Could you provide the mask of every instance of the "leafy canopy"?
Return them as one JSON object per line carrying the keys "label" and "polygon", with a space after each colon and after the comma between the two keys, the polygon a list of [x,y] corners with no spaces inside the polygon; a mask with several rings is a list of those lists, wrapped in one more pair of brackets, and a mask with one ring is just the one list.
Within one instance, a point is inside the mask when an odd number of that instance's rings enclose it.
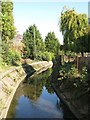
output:
{"label": "leafy canopy", "polygon": [[2,34],[1,33],[2,37],[1,35],[2,39],[2,41],[6,42],[7,43],[12,39],[14,38],[15,33],[15,29],[16,29],[14,25],[13,11],[13,4],[11,0],[2,0],[1,3],[1,23],[2,21],[1,26],[2,26],[1,30]]}
{"label": "leafy canopy", "polygon": [[40,33],[35,24],[30,26],[28,27],[30,28],[26,29],[26,31],[23,35],[23,42],[25,45],[25,52],[24,56],[27,58],[32,58],[33,60],[36,56],[36,53],[37,55],[39,51],[43,52],[45,50],[45,46],[42,38]]}
{"label": "leafy canopy", "polygon": [[88,20],[86,14],[78,14],[74,9],[70,9],[64,8],[62,12],[61,11],[60,24],[60,32],[61,30],[64,37],[65,50],[70,50],[76,52],[84,52],[86,50],[85,46],[84,42],[85,44],[87,39],[86,36],[87,32],[86,29],[88,24]]}
{"label": "leafy canopy", "polygon": [[56,54],[60,48],[60,45],[58,39],[56,37],[54,32],[49,32],[46,37],[45,40],[46,50],[49,52],[55,53]]}

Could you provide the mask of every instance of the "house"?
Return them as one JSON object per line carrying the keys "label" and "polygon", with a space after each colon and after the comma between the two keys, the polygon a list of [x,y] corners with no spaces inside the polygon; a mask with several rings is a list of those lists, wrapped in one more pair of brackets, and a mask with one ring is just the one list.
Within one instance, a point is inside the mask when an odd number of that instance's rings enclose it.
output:
{"label": "house", "polygon": [[21,52],[21,54],[22,54],[24,46],[24,44],[22,42],[23,38],[22,34],[21,36],[17,30],[17,33],[15,37],[12,42],[12,45],[13,49],[17,50],[15,51]]}
{"label": "house", "polygon": [[15,37],[16,41],[20,43],[23,39],[23,36],[19,34],[18,30],[17,33]]}

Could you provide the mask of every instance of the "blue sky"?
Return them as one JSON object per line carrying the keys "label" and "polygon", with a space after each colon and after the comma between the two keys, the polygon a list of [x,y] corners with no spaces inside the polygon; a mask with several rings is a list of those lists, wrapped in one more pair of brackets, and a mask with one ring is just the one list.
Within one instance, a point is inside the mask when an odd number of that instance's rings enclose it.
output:
{"label": "blue sky", "polygon": [[[24,34],[23,33],[30,25],[35,24],[36,24],[36,25],[40,32],[43,38],[44,39],[48,32],[53,31],[55,32],[56,36],[59,40],[62,45],[63,38],[61,32],[59,30],[59,26],[58,24],[60,16],[62,10],[65,5],[69,7],[69,8],[73,8],[79,13],[86,13],[88,16],[88,1],[86,0],[83,1],[85,2],[65,2],[66,1],[64,0],[64,2],[59,1],[58,2],[53,0],[49,0],[49,2],[44,1],[42,2],[39,1],[39,2],[34,1],[32,2],[28,0],[24,1],[21,1],[21,0],[18,2],[17,0],[13,0],[14,2],[14,11],[13,9],[14,19],[15,25],[17,29],[20,33],[20,34]],[[51,2],[52,1],[54,2]]]}

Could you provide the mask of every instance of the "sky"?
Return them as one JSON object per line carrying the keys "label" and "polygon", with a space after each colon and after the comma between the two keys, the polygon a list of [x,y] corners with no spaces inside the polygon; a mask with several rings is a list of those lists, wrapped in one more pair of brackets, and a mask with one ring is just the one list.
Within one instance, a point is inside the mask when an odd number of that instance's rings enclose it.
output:
{"label": "sky", "polygon": [[[60,33],[59,25],[60,15],[62,10],[64,6],[68,6],[70,9],[74,8],[77,12],[78,13],[86,13],[88,16],[88,0],[77,0],[73,2],[72,0],[69,0],[69,3],[68,0],[63,0],[63,2],[60,0],[43,0],[43,2],[40,0],[13,0],[14,6],[13,12],[15,25],[20,34],[23,35],[23,32],[25,32],[27,28],[31,25],[35,24],[37,27],[37,28],[40,32],[43,39],[45,39],[45,37],[48,33],[49,32],[53,32],[53,30],[56,36],[59,40],[62,45],[63,41],[63,37],[61,31]],[[82,1],[84,2],[81,2]]]}

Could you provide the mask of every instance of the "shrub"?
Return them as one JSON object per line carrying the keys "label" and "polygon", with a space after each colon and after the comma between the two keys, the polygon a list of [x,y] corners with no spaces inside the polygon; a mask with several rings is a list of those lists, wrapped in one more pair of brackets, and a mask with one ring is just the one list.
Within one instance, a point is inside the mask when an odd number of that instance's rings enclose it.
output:
{"label": "shrub", "polygon": [[47,51],[43,53],[42,59],[48,61],[52,61],[53,60],[55,56],[54,57],[54,53],[48,52]]}
{"label": "shrub", "polygon": [[75,66],[75,65],[69,63],[67,64],[66,64],[63,66],[62,67],[60,71],[59,72],[61,77],[57,80],[67,79],[70,79],[77,78],[79,74],[79,73],[76,67]]}
{"label": "shrub", "polygon": [[42,60],[43,53],[40,51],[36,54],[36,60]]}
{"label": "shrub", "polygon": [[48,61],[52,61],[55,57],[54,53],[48,52],[47,51],[45,52],[44,53],[46,57],[47,62]]}
{"label": "shrub", "polygon": [[88,74],[87,67],[84,66],[82,69],[81,76],[81,80],[80,81],[84,83],[87,83],[88,79]]}
{"label": "shrub", "polygon": [[[3,61],[7,63],[9,66],[9,64],[13,64],[17,62],[19,59],[20,61],[21,55],[20,53],[16,51],[11,49],[10,47],[6,55],[7,56],[4,56],[3,55]],[[4,57],[6,58],[4,60]]]}
{"label": "shrub", "polygon": [[0,55],[0,67],[2,67],[4,63],[3,64],[3,60],[1,54]]}
{"label": "shrub", "polygon": [[54,60],[55,55],[54,57],[54,53],[48,52],[47,51],[42,53],[41,51],[37,53],[36,56],[36,60],[41,60],[48,61],[52,61],[53,58]]}
{"label": "shrub", "polygon": [[69,80],[67,82],[72,84],[72,86],[74,86],[80,89],[81,90],[85,91],[84,92],[89,90],[90,88],[89,86],[88,88],[88,72],[86,67],[83,67],[81,72],[79,72],[77,68],[76,69],[75,65],[71,64],[71,66],[68,62],[68,64],[63,65],[60,71],[59,70],[60,76],[58,79],[59,80],[63,80],[61,81],[65,80]]}

